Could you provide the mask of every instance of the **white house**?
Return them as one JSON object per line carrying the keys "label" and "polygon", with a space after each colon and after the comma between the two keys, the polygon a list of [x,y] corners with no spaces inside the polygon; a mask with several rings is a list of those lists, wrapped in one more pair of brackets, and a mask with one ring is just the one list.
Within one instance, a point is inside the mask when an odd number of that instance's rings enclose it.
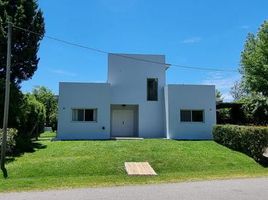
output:
{"label": "white house", "polygon": [[211,85],[166,85],[166,71],[169,67],[165,64],[165,55],[159,55],[116,54],[109,54],[108,59],[108,79],[106,83],[73,83],[61,82],[59,85],[59,115],[57,139],[62,140],[89,139],[109,139],[115,137],[169,138],[174,139],[211,139],[212,126],[216,123],[215,87]]}

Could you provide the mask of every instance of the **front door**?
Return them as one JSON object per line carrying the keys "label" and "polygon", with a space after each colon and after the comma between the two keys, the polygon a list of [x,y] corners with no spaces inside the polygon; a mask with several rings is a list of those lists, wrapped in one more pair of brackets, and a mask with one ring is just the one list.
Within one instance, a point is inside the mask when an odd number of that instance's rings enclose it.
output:
{"label": "front door", "polygon": [[112,134],[110,134],[114,137],[130,137],[134,136],[134,110],[126,109],[115,109],[113,110],[112,111]]}

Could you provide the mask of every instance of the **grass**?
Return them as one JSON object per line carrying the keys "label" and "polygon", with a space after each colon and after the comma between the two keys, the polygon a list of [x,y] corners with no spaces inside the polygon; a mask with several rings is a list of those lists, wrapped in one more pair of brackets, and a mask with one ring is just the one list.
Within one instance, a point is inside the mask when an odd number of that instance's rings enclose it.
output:
{"label": "grass", "polygon": [[[0,176],[0,192],[6,191],[39,190],[73,187],[86,187],[120,185],[131,184],[141,184],[167,182],[176,182],[181,181],[224,178],[239,177],[245,177],[268,176],[268,168],[263,167],[247,156],[224,147],[212,141],[181,141],[153,139],[147,140],[123,141],[63,141],[51,142],[50,139],[55,135],[52,133],[46,133],[41,135],[39,142],[39,149],[32,153],[26,153],[8,164],[7,167],[9,174],[9,178],[5,180]],[[124,161],[148,161],[158,174],[158,176],[136,177],[128,177],[124,169]]]}

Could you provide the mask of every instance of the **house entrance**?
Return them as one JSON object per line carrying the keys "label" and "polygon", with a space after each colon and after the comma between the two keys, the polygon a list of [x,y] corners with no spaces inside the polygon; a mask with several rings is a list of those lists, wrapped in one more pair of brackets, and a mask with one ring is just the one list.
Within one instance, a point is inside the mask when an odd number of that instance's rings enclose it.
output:
{"label": "house entrance", "polygon": [[136,137],[138,136],[137,131],[138,106],[136,105],[112,105],[111,108],[111,136],[114,137]]}

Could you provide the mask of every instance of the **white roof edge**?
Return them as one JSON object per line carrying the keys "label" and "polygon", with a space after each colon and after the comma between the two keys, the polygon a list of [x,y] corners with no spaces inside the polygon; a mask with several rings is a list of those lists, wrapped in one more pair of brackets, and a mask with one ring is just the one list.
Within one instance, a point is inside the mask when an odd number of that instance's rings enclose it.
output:
{"label": "white roof edge", "polygon": [[164,54],[146,54],[132,53],[114,53],[110,52],[112,53],[108,53],[108,55],[121,55],[136,56],[162,56],[166,57],[166,55]]}
{"label": "white roof edge", "polygon": [[215,85],[200,84],[199,84],[167,84],[167,86],[202,86],[211,87],[215,87]]}
{"label": "white roof edge", "polygon": [[104,82],[59,82],[59,84],[101,84],[105,85],[106,84],[110,85],[110,83]]}

